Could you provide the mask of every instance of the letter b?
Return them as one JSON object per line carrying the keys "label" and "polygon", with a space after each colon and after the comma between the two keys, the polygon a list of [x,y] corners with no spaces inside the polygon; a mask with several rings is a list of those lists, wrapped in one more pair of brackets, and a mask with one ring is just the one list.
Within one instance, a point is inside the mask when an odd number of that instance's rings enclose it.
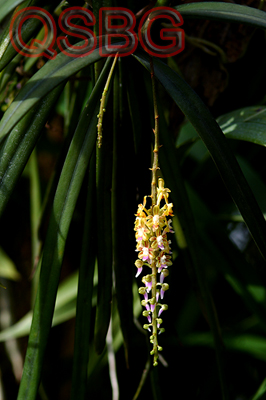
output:
{"label": "letter b", "polygon": [[[126,56],[132,54],[135,50],[137,46],[137,36],[133,29],[136,23],[135,17],[132,11],[128,9],[121,7],[101,7],[99,14],[99,51],[101,56],[105,57],[112,56],[114,57],[117,52],[119,52],[119,56]],[[119,38],[124,40],[124,44],[118,44],[113,40],[113,44],[112,39],[119,39]],[[119,23],[115,24],[111,24],[113,20],[117,20]]]}

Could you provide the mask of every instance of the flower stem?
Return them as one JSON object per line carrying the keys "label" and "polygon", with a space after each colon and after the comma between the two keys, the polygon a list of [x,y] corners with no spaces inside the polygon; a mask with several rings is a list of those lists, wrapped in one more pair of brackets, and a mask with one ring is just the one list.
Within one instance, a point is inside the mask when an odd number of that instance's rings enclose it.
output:
{"label": "flower stem", "polygon": [[154,152],[152,171],[151,195],[152,199],[152,205],[154,206],[157,202],[157,171],[159,168],[158,163],[159,157],[158,159],[159,147],[159,118],[157,102],[156,93],[156,84],[154,76],[154,72],[153,59],[154,58],[150,57],[151,78],[152,86],[153,98],[154,110],[155,126],[153,131],[155,136],[154,147],[153,154]]}
{"label": "flower stem", "polygon": [[[158,351],[158,346],[157,327],[157,302],[156,300],[154,310],[152,314],[152,321],[153,341],[153,345],[154,361],[154,365],[157,365]],[[157,273],[156,262],[152,262],[152,297],[156,299],[156,295],[157,277]]]}
{"label": "flower stem", "polygon": [[138,398],[142,388],[147,378],[150,368],[150,359],[148,359],[145,366],[139,385],[135,394],[133,400],[137,400],[137,398]]}
{"label": "flower stem", "polygon": [[[154,75],[154,71],[153,58],[150,56],[151,77],[154,111],[155,125],[153,130],[155,138],[154,142],[152,174],[151,193],[152,203],[152,207],[157,204],[157,171],[159,168],[158,163],[159,165],[159,119],[157,102],[156,93],[156,84]],[[157,365],[158,353],[157,323],[157,303],[156,299],[157,277],[157,272],[156,261],[154,260],[151,265],[152,271],[152,296],[155,300],[155,307],[152,316],[153,343],[154,365]]]}
{"label": "flower stem", "polygon": [[[143,204],[139,204],[137,212],[134,230],[136,231],[135,237],[137,242],[136,251],[139,252],[135,265],[138,268],[136,278],[141,274],[144,266],[148,266],[152,271],[147,275],[142,277],[142,282],[146,285],[139,288],[139,293],[144,296],[141,303],[145,308],[142,315],[146,317],[149,322],[143,325],[144,330],[153,331],[149,341],[154,345],[150,355],[154,355],[153,362],[153,366],[158,366],[158,351],[162,351],[162,347],[158,345],[157,333],[163,333],[165,329],[160,327],[163,321],[160,316],[163,311],[168,309],[168,305],[159,303],[159,296],[163,299],[165,291],[169,289],[169,285],[163,281],[169,274],[167,267],[172,265],[171,258],[171,249],[170,245],[171,241],[167,239],[167,233],[174,233],[171,226],[172,220],[167,217],[174,216],[172,210],[173,204],[168,201],[170,189],[164,187],[164,180],[159,177],[157,186],[158,155],[159,149],[159,117],[156,96],[156,88],[154,74],[153,61],[151,57],[150,63],[154,108],[155,123],[154,134],[155,138],[154,151],[152,170],[151,195],[152,203],[149,209],[146,208],[146,196],[144,197]],[[157,274],[160,274],[159,282],[157,282]],[[164,205],[160,206],[162,200]],[[160,305],[160,311],[157,310]]]}
{"label": "flower stem", "polygon": [[106,98],[110,83],[113,73],[117,58],[118,58],[118,53],[116,54],[109,73],[103,92],[100,103],[100,110],[98,116],[98,122],[97,126],[98,134],[97,138],[98,148],[100,148],[102,144],[102,127],[103,115],[105,111],[105,108]]}

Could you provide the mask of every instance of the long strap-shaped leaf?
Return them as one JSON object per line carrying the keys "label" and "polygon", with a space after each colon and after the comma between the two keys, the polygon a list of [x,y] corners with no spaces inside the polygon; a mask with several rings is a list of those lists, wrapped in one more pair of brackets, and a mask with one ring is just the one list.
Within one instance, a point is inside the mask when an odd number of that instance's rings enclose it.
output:
{"label": "long strap-shaped leaf", "polygon": [[[98,272],[98,289],[97,304],[95,320],[94,342],[96,351],[99,355],[103,352],[106,342],[106,337],[110,323],[112,295],[112,258],[111,203],[112,167],[112,132],[110,125],[103,129],[103,142],[101,148],[97,147],[96,154],[96,175],[97,197],[97,250]],[[106,112],[108,118],[109,108]]]}
{"label": "long strap-shaped leaf", "polygon": [[95,216],[95,207],[96,199],[94,195],[96,191],[95,176],[95,156],[92,156],[90,161],[85,216],[82,244],[79,276],[76,315],[75,334],[75,341],[73,361],[72,381],[71,392],[71,400],[80,400],[85,399],[87,376],[87,371],[89,356],[89,342],[88,338],[90,334],[92,301],[93,293],[93,280],[94,272],[96,247]]}
{"label": "long strap-shaped leaf", "polygon": [[[253,194],[233,154],[230,149],[224,136],[219,126],[208,109],[199,97],[187,83],[177,74],[170,68],[159,60],[155,58],[154,63],[155,74],[168,93],[173,99],[190,121],[207,147],[217,167],[228,190],[244,219],[262,255],[266,258],[266,224],[261,211]],[[139,52],[134,55],[149,70],[149,60],[147,56]]]}
{"label": "long strap-shaped leaf", "polygon": [[227,22],[242,23],[258,28],[266,29],[266,13],[263,11],[254,8],[231,3],[219,2],[205,2],[203,3],[193,3],[183,4],[175,7],[176,10],[179,11],[184,18],[190,18],[214,20],[224,21]]}
{"label": "long strap-shaped leaf", "polygon": [[[119,63],[119,71],[114,78],[113,97],[113,167],[112,190],[112,235],[113,257],[113,265],[115,277],[115,286],[117,306],[124,343],[125,356],[127,367],[129,367],[132,350],[132,341],[134,329],[133,318],[132,274],[130,270],[124,266],[130,264],[129,256],[134,245],[130,239],[132,232],[132,224],[131,213],[127,211],[132,209],[130,199],[134,199],[134,194],[131,196],[130,190],[135,188],[131,173],[136,174],[135,169],[128,169],[123,167],[127,164],[134,165],[133,150],[133,139],[130,133],[128,114],[126,113],[125,88],[123,76],[124,71],[124,67],[123,63]],[[128,219],[130,223],[130,237],[128,234]]]}
{"label": "long strap-shaped leaf", "polygon": [[64,251],[68,231],[76,203],[87,167],[92,153],[95,146],[97,116],[99,108],[99,103],[104,84],[106,80],[109,64],[108,59],[106,65],[83,112],[72,141],[61,175],[55,197],[47,234],[44,246],[42,263],[40,275],[40,281],[36,298],[31,329],[26,356],[22,379],[18,396],[18,400],[34,400],[36,396],[41,375],[42,364],[52,320],[54,307]]}

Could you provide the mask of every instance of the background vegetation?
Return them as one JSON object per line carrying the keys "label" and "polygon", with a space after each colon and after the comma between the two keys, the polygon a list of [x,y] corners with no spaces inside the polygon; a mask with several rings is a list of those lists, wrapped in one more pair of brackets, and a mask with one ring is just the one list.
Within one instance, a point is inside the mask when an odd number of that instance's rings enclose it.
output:
{"label": "background vegetation", "polygon": [[[0,105],[1,109],[0,142],[0,274],[3,287],[0,291],[0,397],[4,400],[21,399],[164,399],[170,397],[185,399],[210,399],[261,400],[266,398],[265,364],[266,360],[266,235],[265,214],[266,77],[265,6],[263,0],[240,3],[159,1],[96,1],[88,2],[0,1],[1,38],[0,45]],[[16,52],[9,40],[9,27],[13,13],[21,8],[32,6],[44,7],[57,19],[62,10],[73,5],[89,8],[96,16],[101,6],[120,6],[130,9],[136,14],[146,6],[170,6],[179,11],[184,19],[185,50],[177,56],[165,59],[154,58],[160,128],[159,174],[171,190],[170,198],[174,205],[173,263],[168,280],[170,288],[165,297],[169,308],[163,318],[166,331],[160,338],[163,351],[158,367],[151,367],[149,339],[142,327],[145,319],[142,315],[136,279],[134,221],[137,206],[150,191],[154,120],[149,57],[140,47],[131,56],[119,58],[111,81],[103,124],[103,143],[101,149],[96,148],[97,122],[101,97],[113,59],[102,60],[97,49],[87,57],[71,58],[60,52],[55,59],[24,57]],[[25,42],[42,34],[37,19],[28,19],[24,25]]]}

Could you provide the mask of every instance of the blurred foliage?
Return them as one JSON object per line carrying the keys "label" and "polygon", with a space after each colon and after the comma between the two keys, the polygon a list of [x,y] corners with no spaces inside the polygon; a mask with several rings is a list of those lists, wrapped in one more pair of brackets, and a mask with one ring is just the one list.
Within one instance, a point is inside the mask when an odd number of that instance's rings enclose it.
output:
{"label": "blurred foliage", "polygon": [[[0,287],[0,398],[4,400],[127,399],[163,399],[173,397],[184,399],[263,400],[266,395],[265,373],[266,351],[266,227],[264,218],[266,211],[265,147],[266,143],[266,25],[264,1],[232,2],[124,1],[56,2],[0,0],[0,211],[1,219],[0,242],[0,280],[5,289]],[[170,199],[174,206],[173,264],[169,269],[169,290],[166,294],[168,310],[163,317],[166,331],[159,337],[163,350],[158,367],[152,368],[148,336],[142,327],[144,323],[137,286],[142,278],[136,278],[134,219],[137,207],[150,190],[154,120],[149,55],[139,46],[133,55],[118,58],[107,95],[103,124],[102,148],[97,148],[97,121],[101,98],[112,63],[113,57],[101,58],[98,47],[86,57],[71,57],[59,52],[53,61],[45,57],[26,57],[17,53],[10,42],[9,27],[14,13],[24,7],[41,7],[51,13],[56,22],[61,11],[73,5],[87,8],[96,14],[101,7],[126,7],[138,16],[150,7],[169,6],[179,11],[184,19],[185,49],[174,57],[153,59],[157,88],[160,131],[159,172],[171,190]],[[23,24],[25,42],[42,35],[42,27],[37,19],[29,18]],[[158,38],[159,23],[153,34]]]}

